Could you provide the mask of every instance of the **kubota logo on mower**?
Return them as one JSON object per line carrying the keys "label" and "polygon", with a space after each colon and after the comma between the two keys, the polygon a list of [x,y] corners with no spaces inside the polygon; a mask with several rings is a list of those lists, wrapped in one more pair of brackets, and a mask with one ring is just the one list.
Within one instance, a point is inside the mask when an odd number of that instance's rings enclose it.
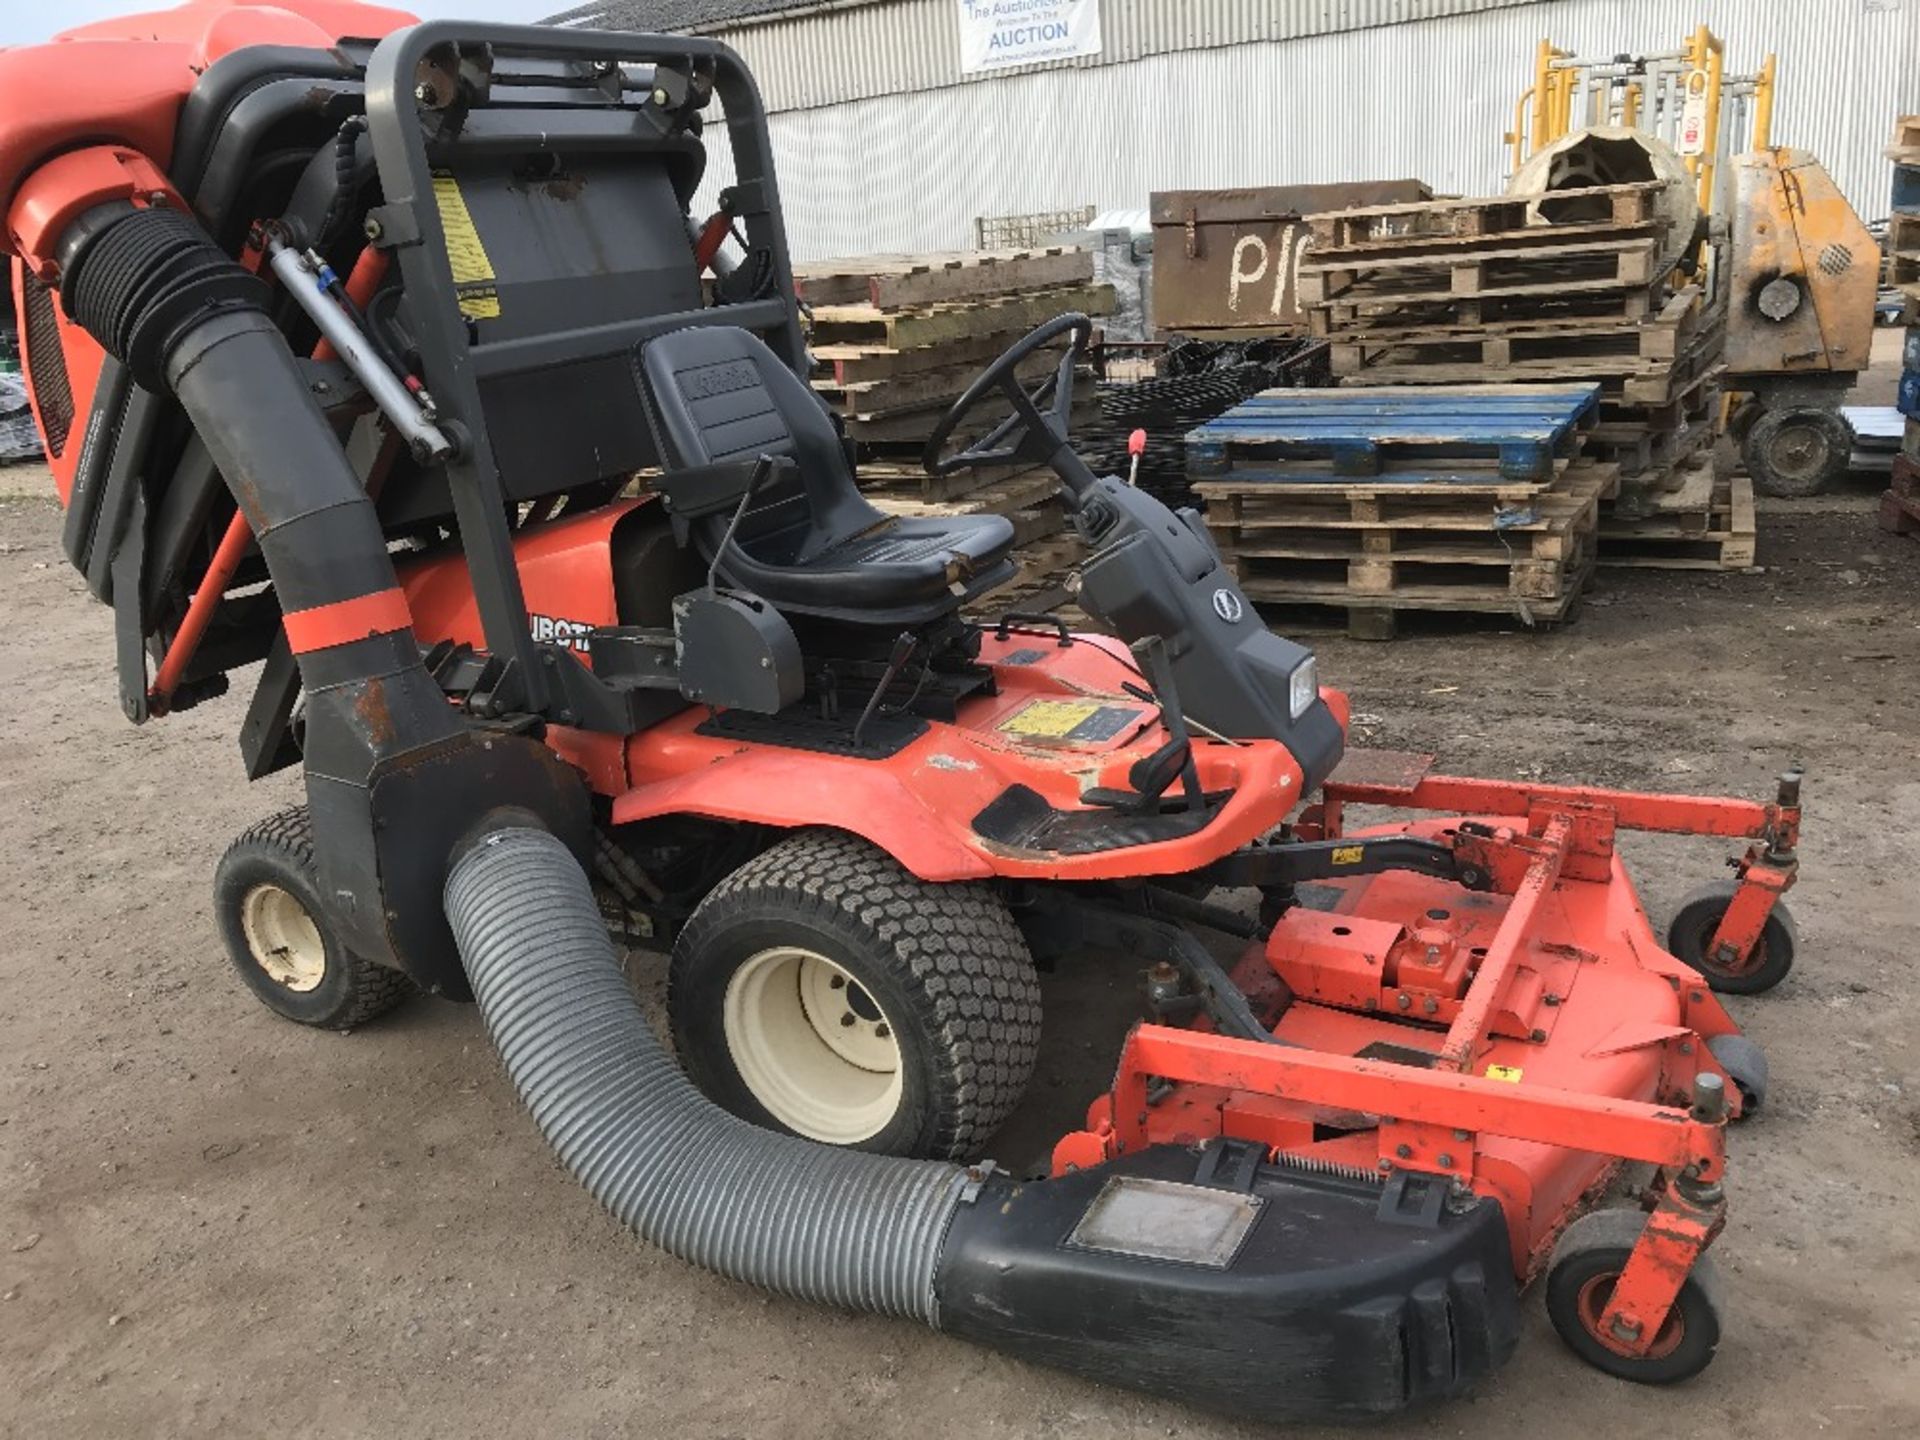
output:
{"label": "kubota logo on mower", "polygon": [[593,627],[587,623],[535,614],[529,616],[532,637],[536,642],[549,643],[583,653],[590,652],[589,636]]}

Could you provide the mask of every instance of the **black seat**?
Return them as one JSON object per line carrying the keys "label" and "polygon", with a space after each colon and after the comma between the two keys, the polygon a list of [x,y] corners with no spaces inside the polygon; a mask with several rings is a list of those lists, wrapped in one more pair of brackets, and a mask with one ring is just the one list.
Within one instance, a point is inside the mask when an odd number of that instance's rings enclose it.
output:
{"label": "black seat", "polygon": [[781,462],[758,483],[718,569],[727,583],[760,596],[784,611],[871,623],[916,624],[938,618],[1012,577],[1013,525],[1001,516],[913,518],[888,517],[860,495],[842,439],[823,403],[757,336],[735,326],[697,326],[663,335],[640,346],[635,369],[665,475],[661,487],[688,524],[692,540],[710,562],[719,550],[754,461],[765,455]]}

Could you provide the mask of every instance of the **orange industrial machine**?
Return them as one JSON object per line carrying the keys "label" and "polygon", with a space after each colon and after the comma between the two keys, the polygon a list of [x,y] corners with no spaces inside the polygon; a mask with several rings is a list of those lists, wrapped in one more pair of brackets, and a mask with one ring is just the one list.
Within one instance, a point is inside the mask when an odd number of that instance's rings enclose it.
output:
{"label": "orange industrial machine", "polygon": [[[863,499],[836,421],[811,391],[763,108],[740,57],[709,39],[433,22],[335,0],[203,0],[0,55],[0,179],[35,407],[66,513],[66,550],[115,617],[123,705],[136,722],[187,709],[252,674],[240,748],[250,775],[301,766],[307,803],[251,828],[219,864],[214,903],[235,967],[274,1013],[315,1026],[359,1025],[419,991],[476,1001],[512,1081],[561,1159],[619,1219],[677,1256],[781,1293],[918,1320],[1041,1363],[1263,1418],[1376,1415],[1466,1389],[1515,1348],[1522,1287],[1543,1277],[1547,1313],[1579,1355],[1630,1380],[1672,1382],[1708,1364],[1725,1323],[1706,1254],[1726,1218],[1727,1123],[1762,1103],[1767,1069],[1715,993],[1765,990],[1789,970],[1800,813],[1797,773],[1770,804],[1435,776],[1425,760],[1344,754],[1347,705],[1306,650],[1263,627],[1197,518],[1085,466],[1065,431],[1088,320],[1067,314],[1008,346],[937,427],[929,469],[1047,464],[1088,550],[1078,597],[1102,635],[1017,615],[966,619],[1013,571],[1003,518],[887,518]],[[1081,946],[1145,967],[1147,1019],[1124,1040],[1115,1081],[1035,1180],[975,1159],[1022,1097],[1043,1039],[1036,963]],[[1662,939],[1649,926],[1617,848],[1631,830],[1740,841],[1733,878],[1690,899]],[[610,941],[600,903],[671,952],[668,1006],[678,1060],[652,1036]],[[722,225],[691,211],[711,144],[732,152]],[[1259,891],[1258,917],[1208,901],[1227,886]],[[1349,805],[1413,812],[1350,829]]]}

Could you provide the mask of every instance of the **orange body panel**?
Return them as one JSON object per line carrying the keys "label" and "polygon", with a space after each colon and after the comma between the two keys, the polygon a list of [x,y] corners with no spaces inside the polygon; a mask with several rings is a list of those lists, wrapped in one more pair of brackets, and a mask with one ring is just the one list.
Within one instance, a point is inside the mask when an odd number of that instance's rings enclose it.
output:
{"label": "orange body panel", "polygon": [[[1057,809],[1087,809],[1080,795],[1093,787],[1127,789],[1129,767],[1166,743],[1157,708],[1126,694],[1121,685],[1139,678],[1123,647],[1098,636],[1061,648],[1049,637],[1015,634],[1003,641],[987,635],[980,660],[994,666],[999,693],[963,701],[955,724],[931,723],[926,733],[883,762],[820,754],[697,734],[706,712],[691,711],[632,739],[627,760],[634,788],[614,801],[614,819],[621,823],[679,811],[780,826],[834,825],[871,840],[924,880],[947,881],[994,876],[1043,880],[1087,880],[1185,872],[1252,840],[1277,826],[1300,801],[1301,772],[1284,746],[1274,742],[1196,742],[1195,756],[1204,789],[1234,791],[1210,825],[1193,836],[1070,856],[997,843],[975,833],[971,821],[1011,786],[1024,784]],[[1123,728],[1107,740],[1045,743],[1015,733],[1029,704],[1075,700],[1131,712]]]}
{"label": "orange body panel", "polygon": [[[1196,759],[1205,790],[1234,792],[1210,825],[1196,835],[1081,855],[1062,855],[996,844],[973,831],[971,820],[1012,785],[1026,785],[1058,809],[1084,809],[1081,792],[1094,787],[1127,788],[1130,766],[1166,743],[1157,708],[1125,693],[1123,683],[1140,679],[1123,645],[1088,635],[1063,648],[1049,635],[1013,633],[1006,640],[985,636],[981,659],[995,667],[998,694],[965,700],[955,724],[930,723],[926,733],[887,760],[856,759],[697,733],[709,713],[698,706],[630,738],[548,727],[548,744],[584,772],[595,791],[611,798],[617,825],[678,812],[780,827],[837,826],[872,841],[921,878],[935,882],[1002,877],[1087,880],[1185,872],[1273,830],[1299,804],[1302,775],[1288,750],[1275,742],[1196,742]],[[611,579],[615,528],[651,499],[624,500],[578,517],[526,527],[515,542],[518,567],[534,636],[576,648],[590,664],[587,631],[619,623]],[[485,645],[463,557],[451,552],[397,567],[420,641]],[[1028,705],[1064,701],[1125,711],[1124,723],[1104,739],[1040,740],[1017,732]],[[1329,689],[1321,694],[1345,724],[1346,697]]]}
{"label": "orange body panel", "polygon": [[0,127],[0,208],[8,208],[21,180],[48,159],[83,142],[125,145],[164,167],[171,161],[176,125],[183,101],[206,69],[229,53],[253,46],[286,46],[326,50],[347,38],[376,39],[417,21],[404,11],[337,0],[277,0],[272,6],[235,0],[196,0],[176,8],[121,16],[65,32],[50,45],[0,52],[0,91],[6,113]]}

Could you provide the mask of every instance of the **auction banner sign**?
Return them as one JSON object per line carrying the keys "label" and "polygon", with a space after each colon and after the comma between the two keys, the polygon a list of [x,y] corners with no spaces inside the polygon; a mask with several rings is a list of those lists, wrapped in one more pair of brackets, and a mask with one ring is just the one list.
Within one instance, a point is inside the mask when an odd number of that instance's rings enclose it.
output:
{"label": "auction banner sign", "polygon": [[1005,67],[1061,60],[1101,53],[1100,0],[958,0],[961,73],[976,73]]}

